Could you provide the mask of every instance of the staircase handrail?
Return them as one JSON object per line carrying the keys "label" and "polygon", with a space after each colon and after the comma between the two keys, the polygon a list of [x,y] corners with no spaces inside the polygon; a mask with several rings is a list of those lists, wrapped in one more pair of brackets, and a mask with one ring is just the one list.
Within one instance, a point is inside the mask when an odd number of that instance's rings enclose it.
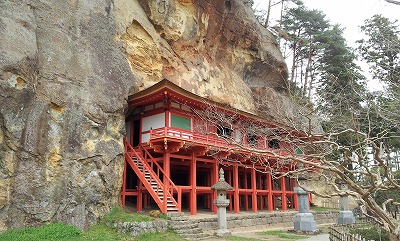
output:
{"label": "staircase handrail", "polygon": [[[154,159],[150,153],[149,153],[147,149],[145,149],[140,143],[140,148],[145,151],[146,155],[150,157],[151,163],[156,165],[157,169],[157,170],[161,171],[161,172],[166,179],[170,185],[168,186],[172,186],[173,190],[178,191],[178,189],[177,187],[170,178],[166,175],[164,171],[160,166]],[[173,194],[172,192],[171,195]]]}
{"label": "staircase handrail", "polygon": [[[164,189],[164,195],[169,194],[170,199],[176,207],[178,207],[178,203],[176,201],[173,197],[173,193],[169,192],[168,193],[166,189],[165,191],[165,187],[163,184],[159,179],[159,178],[155,172],[154,174],[154,172],[147,162],[142,160],[142,158],[134,149],[129,143],[127,139],[127,138],[124,139],[125,145],[125,156],[128,156],[132,162],[132,156],[131,158],[128,154],[128,149],[133,153],[142,164],[149,172],[152,181],[153,179],[157,184],[157,190],[159,186],[162,189]],[[166,212],[167,199],[165,195],[164,197],[163,204]],[[174,184],[175,188],[177,187]],[[156,202],[158,201],[156,200],[155,200]],[[157,192],[158,194],[158,189]]]}
{"label": "staircase handrail", "polygon": [[[155,181],[156,182],[158,187],[163,187],[163,185],[160,181],[153,177],[157,177],[157,176],[154,172],[149,166],[146,162],[142,161],[141,158],[137,158],[139,159],[137,160],[141,162],[143,166],[146,166],[146,169],[149,171],[151,179]],[[125,155],[126,155],[133,161],[131,156],[127,155],[128,153],[128,148],[136,157],[140,157],[140,156],[129,143],[126,137],[124,140],[125,151]],[[139,168],[138,170],[140,171]],[[143,170],[145,170],[144,168]]]}

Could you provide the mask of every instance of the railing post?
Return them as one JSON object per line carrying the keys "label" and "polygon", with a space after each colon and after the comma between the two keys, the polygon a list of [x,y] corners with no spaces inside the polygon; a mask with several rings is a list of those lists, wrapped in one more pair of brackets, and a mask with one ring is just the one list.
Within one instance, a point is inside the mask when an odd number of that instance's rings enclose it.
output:
{"label": "railing post", "polygon": [[164,186],[163,198],[164,196],[163,201],[163,213],[167,213],[167,202],[168,204],[167,199],[167,191],[169,191],[165,189],[165,188]]}

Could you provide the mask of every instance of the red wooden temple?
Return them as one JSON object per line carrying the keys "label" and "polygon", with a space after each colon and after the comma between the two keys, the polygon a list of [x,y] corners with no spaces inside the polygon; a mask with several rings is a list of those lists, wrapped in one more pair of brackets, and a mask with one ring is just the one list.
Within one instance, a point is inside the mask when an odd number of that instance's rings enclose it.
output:
{"label": "red wooden temple", "polygon": [[[234,127],[210,121],[196,113],[210,106],[217,112],[234,115],[236,119],[242,119],[236,123],[251,123],[254,125],[273,125],[255,115],[239,110],[233,110],[219,103],[208,100],[185,90],[167,80],[163,80],[158,83],[129,97],[129,109],[126,120],[125,157],[122,192],[122,205],[129,203],[136,206],[138,211],[142,210],[144,206],[158,206],[163,213],[175,211],[189,210],[192,215],[196,214],[198,209],[216,212],[213,202],[217,193],[209,188],[219,180],[218,173],[220,167],[224,168],[226,181],[235,188],[227,193],[231,202],[228,210],[238,213],[243,210],[256,212],[260,210],[284,210],[297,208],[297,197],[294,193],[295,179],[283,176],[276,178],[273,174],[275,170],[265,167],[273,165],[258,165],[260,159],[264,163],[281,162],[266,152],[259,152],[250,150],[268,150],[281,151],[283,155],[287,150],[295,148],[287,144],[280,143],[268,136],[236,135],[236,129],[243,129],[243,124]],[[227,137],[232,137],[242,145],[236,145],[227,141]],[[291,170],[292,164],[282,165],[281,171]]]}

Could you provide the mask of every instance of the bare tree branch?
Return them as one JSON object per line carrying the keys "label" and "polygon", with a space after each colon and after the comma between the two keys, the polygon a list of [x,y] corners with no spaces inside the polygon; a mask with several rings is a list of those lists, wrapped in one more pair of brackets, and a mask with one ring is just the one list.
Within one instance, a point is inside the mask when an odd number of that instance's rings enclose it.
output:
{"label": "bare tree branch", "polygon": [[398,5],[400,5],[400,1],[394,0],[385,0],[386,2]]}

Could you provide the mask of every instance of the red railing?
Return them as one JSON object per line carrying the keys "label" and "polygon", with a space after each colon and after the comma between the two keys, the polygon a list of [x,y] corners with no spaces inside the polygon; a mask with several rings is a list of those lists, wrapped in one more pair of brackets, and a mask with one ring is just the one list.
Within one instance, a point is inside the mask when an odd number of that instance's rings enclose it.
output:
{"label": "red railing", "polygon": [[[181,129],[170,127],[163,127],[161,128],[153,129],[146,133],[150,133],[150,140],[165,138],[172,138],[189,142],[202,145],[234,150],[241,150],[239,144],[234,142],[230,143],[228,139],[226,139],[219,137],[215,134],[211,133],[212,134],[202,134]],[[240,143],[240,144],[246,147],[250,152],[252,148],[253,149],[258,150],[269,151],[278,155],[288,155],[290,151],[283,149],[275,149],[258,145],[254,147],[250,145]]]}
{"label": "red railing", "polygon": [[[141,146],[140,146],[143,151],[144,149],[145,155],[144,159],[148,161],[149,161],[151,169],[154,171],[155,168],[156,174],[159,178],[161,173],[165,179],[166,183],[164,183],[164,188],[173,198],[174,192],[176,192],[178,200],[176,203],[174,199],[175,204],[178,209],[179,212],[181,212],[181,203],[182,191],[180,187],[177,187],[165,172],[160,166],[153,158],[147,149],[146,149]],[[164,204],[166,209],[166,201]],[[165,196],[166,192],[164,192]]]}
{"label": "red railing", "polygon": [[186,140],[194,143],[212,146],[221,147],[235,147],[226,140],[217,136],[216,134],[201,134],[181,129],[170,127],[163,127],[156,129],[150,130],[150,140],[154,139],[167,137],[171,138],[175,138],[181,140]]}
{"label": "red railing", "polygon": [[[181,199],[181,190],[175,186],[171,180],[166,176],[168,181],[166,185],[160,180],[158,175],[153,171],[153,165],[150,166],[140,154],[136,152],[134,148],[129,144],[126,137],[124,141],[125,147],[125,158],[135,172],[157,204],[160,208],[163,213],[167,213],[167,207],[168,199],[171,200],[180,213],[181,210],[180,201],[176,202],[176,201],[173,197],[173,193],[174,189],[177,191],[178,199]],[[132,156],[137,157],[137,161],[141,163],[143,167],[141,171],[135,162],[133,161]],[[161,170],[165,177],[165,174],[159,165],[151,158],[151,163],[156,163],[158,167],[158,174]],[[150,175],[150,180],[145,179],[146,170]],[[151,187],[152,180],[157,184],[156,188]],[[161,189],[163,192],[163,200],[160,199],[159,196]]]}

